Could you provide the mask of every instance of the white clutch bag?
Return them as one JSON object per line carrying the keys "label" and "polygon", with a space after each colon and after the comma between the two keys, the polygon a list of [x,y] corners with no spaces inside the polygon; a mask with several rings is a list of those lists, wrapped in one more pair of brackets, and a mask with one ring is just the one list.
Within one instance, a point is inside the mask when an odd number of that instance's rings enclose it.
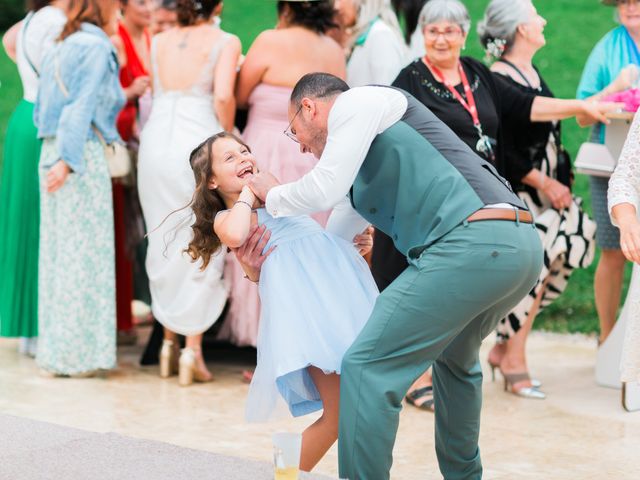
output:
{"label": "white clutch bag", "polygon": [[602,177],[610,177],[615,169],[618,161],[611,154],[607,146],[603,144],[589,142],[585,142],[581,146],[579,150],[574,164],[578,173]]}

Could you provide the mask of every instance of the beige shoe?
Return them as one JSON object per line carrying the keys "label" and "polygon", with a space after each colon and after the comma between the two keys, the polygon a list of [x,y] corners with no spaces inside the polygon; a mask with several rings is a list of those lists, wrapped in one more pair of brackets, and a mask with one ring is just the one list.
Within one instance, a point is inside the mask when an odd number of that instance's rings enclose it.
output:
{"label": "beige shoe", "polygon": [[179,382],[180,386],[190,386],[194,381],[199,383],[211,382],[213,379],[212,375],[206,369],[202,370],[196,367],[197,362],[196,361],[197,357],[201,353],[200,349],[196,349],[189,347],[182,349],[179,362]]}
{"label": "beige shoe", "polygon": [[160,378],[167,378],[179,372],[179,343],[169,340],[164,340],[161,348],[159,357],[160,365]]}

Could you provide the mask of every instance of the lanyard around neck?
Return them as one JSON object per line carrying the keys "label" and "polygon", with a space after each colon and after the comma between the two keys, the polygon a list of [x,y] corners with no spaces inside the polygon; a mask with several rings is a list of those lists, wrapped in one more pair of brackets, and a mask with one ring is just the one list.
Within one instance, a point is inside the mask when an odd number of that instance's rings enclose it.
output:
{"label": "lanyard around neck", "polygon": [[425,55],[424,60],[427,65],[438,78],[435,79],[444,84],[454,97],[465,109],[471,116],[475,127],[478,128],[480,126],[480,122],[474,96],[467,77],[460,61],[458,64],[458,69],[465,95],[467,99],[466,101],[459,92],[455,88],[451,82],[442,74],[441,70],[431,63]]}
{"label": "lanyard around neck", "polygon": [[458,64],[458,70],[462,82],[465,95],[467,99],[466,101],[459,92],[455,88],[450,81],[445,78],[441,71],[430,62],[425,55],[424,61],[431,70],[438,81],[444,84],[454,97],[471,116],[479,138],[475,147],[477,151],[485,155],[493,163],[495,163],[495,154],[489,137],[483,133],[482,126],[480,122],[475,100],[474,96],[467,77],[460,61]]}

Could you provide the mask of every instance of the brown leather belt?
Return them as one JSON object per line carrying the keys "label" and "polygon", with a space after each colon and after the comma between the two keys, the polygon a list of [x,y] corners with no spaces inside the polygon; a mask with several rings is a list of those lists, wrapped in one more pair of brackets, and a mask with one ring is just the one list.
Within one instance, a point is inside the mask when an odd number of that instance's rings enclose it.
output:
{"label": "brown leather belt", "polygon": [[520,222],[529,224],[533,224],[533,218],[530,212],[518,209],[517,211],[512,209],[485,208],[477,211],[467,218],[467,222],[485,221],[494,220]]}

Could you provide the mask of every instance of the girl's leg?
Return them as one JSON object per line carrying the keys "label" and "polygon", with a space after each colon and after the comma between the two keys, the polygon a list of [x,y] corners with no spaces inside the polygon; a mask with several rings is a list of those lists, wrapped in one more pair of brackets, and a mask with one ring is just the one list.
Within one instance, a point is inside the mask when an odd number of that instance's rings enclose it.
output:
{"label": "girl's leg", "polygon": [[312,378],[319,392],[324,407],[322,416],[305,430],[302,437],[302,447],[300,469],[304,471],[311,471],[335,442],[338,436],[339,404],[340,378],[338,374],[325,374],[319,369],[315,367],[308,367],[308,371]]}

